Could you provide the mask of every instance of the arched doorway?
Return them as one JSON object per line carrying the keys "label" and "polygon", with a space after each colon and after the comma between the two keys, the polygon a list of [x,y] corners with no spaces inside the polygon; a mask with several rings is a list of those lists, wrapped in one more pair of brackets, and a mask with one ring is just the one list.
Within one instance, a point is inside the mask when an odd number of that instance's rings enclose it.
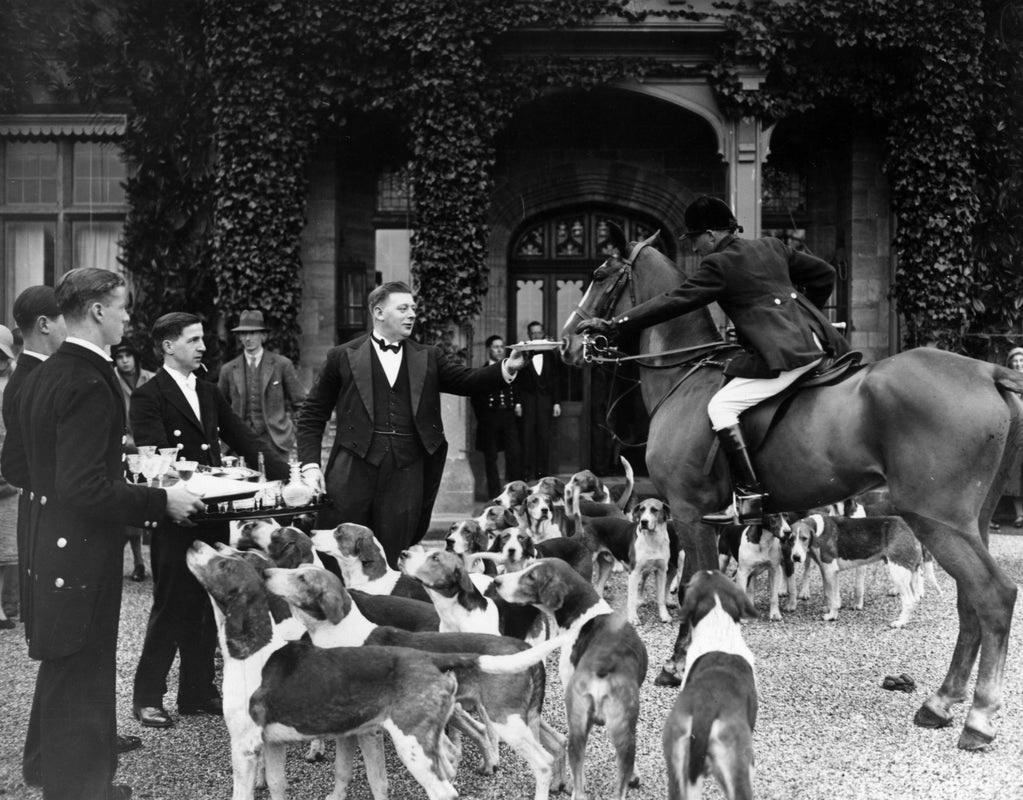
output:
{"label": "arched doorway", "polygon": [[[579,303],[595,269],[614,249],[610,242],[608,223],[613,222],[623,229],[628,240],[645,239],[659,229],[662,233],[660,246],[670,258],[675,258],[674,237],[662,222],[633,210],[598,204],[586,204],[556,209],[526,221],[512,237],[508,260],[509,287],[508,298],[509,342],[525,338],[528,323],[539,320],[550,337],[557,337],[567,317]],[[565,369],[562,393],[562,416],[556,427],[555,460],[559,472],[570,473],[586,467],[604,475],[619,472],[618,449],[604,426],[610,383],[606,374],[590,369]],[[647,419],[636,392],[616,408],[613,426],[630,441],[645,441]],[[644,448],[629,448],[622,452],[639,472],[645,472]]]}

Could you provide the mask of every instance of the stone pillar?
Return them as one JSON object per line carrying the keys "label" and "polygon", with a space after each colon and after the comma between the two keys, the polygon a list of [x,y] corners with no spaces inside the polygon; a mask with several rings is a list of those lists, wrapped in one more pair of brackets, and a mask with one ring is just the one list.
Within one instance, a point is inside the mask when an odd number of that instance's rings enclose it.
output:
{"label": "stone pillar", "polygon": [[731,137],[732,145],[729,149],[729,176],[730,204],[743,231],[744,238],[759,238],[761,231],[761,172],[766,150],[764,137],[760,121],[753,118],[743,118],[732,124]]}
{"label": "stone pillar", "polygon": [[[445,515],[467,516],[473,510],[475,483],[469,460],[469,453],[473,448],[468,436],[469,428],[470,403],[467,397],[442,394],[441,405],[443,429],[448,443],[447,461],[433,512],[434,518]],[[467,344],[466,332],[452,323],[451,328],[455,331],[454,344],[460,348]]]}
{"label": "stone pillar", "polygon": [[337,210],[336,165],[333,151],[325,147],[320,149],[309,171],[309,185],[306,212],[306,224],[301,237],[302,285],[302,303],[298,318],[301,330],[299,376],[306,386],[310,386],[315,375],[322,365],[328,351],[335,343],[336,316]]}

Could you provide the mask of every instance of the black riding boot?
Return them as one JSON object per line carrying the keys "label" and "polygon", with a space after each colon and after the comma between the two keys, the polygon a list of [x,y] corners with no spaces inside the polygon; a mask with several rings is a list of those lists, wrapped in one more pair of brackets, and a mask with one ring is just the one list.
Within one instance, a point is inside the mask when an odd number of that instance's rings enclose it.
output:
{"label": "black riding boot", "polygon": [[717,431],[720,444],[726,456],[730,469],[734,486],[734,515],[726,512],[704,515],[703,521],[716,523],[737,521],[741,524],[758,523],[762,521],[763,513],[763,502],[766,496],[761,487],[753,467],[739,424]]}

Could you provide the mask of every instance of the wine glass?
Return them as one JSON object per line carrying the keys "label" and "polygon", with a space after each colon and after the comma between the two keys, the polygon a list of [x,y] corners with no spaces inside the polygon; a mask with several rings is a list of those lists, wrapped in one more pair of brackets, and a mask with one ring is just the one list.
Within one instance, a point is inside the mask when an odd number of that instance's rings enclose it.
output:
{"label": "wine glass", "polygon": [[155,488],[153,483],[154,479],[162,473],[162,457],[155,453],[142,458],[141,471],[146,480],[148,486]]}
{"label": "wine glass", "polygon": [[153,445],[147,445],[145,446],[137,446],[138,452],[141,456],[145,457],[154,456],[157,452],[157,446]]}
{"label": "wine glass", "polygon": [[196,461],[192,461],[180,460],[175,463],[174,466],[181,480],[186,486],[188,489],[188,482],[194,474],[198,465]]}
{"label": "wine glass", "polygon": [[138,485],[140,474],[142,471],[142,466],[143,456],[139,454],[128,454],[126,458],[127,467],[132,476],[133,483]]}

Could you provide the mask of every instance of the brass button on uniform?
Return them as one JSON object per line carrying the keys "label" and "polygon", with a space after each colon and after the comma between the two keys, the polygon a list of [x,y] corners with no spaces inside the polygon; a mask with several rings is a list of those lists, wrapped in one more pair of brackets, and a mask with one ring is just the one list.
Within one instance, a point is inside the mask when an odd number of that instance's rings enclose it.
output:
{"label": "brass button on uniform", "polygon": [[64,549],[67,545],[67,539],[63,537],[59,537],[56,543],[58,548]]}
{"label": "brass button on uniform", "polygon": [[46,504],[47,500],[46,496],[41,496],[39,501],[41,506]]}
{"label": "brass button on uniform", "polygon": [[780,298],[774,298],[774,300],[775,304],[779,304],[780,305],[782,301],[781,300]]}
{"label": "brass button on uniform", "polygon": [[57,588],[62,588],[65,584],[65,583],[64,579],[58,577],[55,581],[54,584]]}

